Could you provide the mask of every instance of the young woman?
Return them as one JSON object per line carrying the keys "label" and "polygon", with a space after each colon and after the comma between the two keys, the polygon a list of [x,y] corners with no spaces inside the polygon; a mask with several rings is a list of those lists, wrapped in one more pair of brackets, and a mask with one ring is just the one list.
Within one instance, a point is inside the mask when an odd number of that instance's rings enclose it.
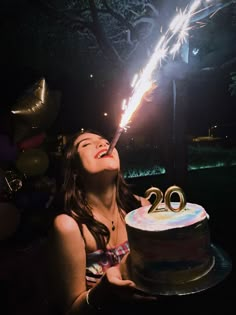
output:
{"label": "young woman", "polygon": [[121,174],[120,169],[120,162],[118,153],[115,148],[110,155],[106,154],[109,147],[109,142],[96,132],[86,131],[73,136],[67,150],[64,182],[65,198],[65,213],[59,215],[55,218],[49,244],[50,260],[52,279],[56,302],[63,314],[95,314],[99,311],[114,314],[115,302],[121,303],[137,298],[137,291],[134,283],[130,280],[123,280],[120,269],[121,264],[125,262],[125,258],[129,252],[129,248],[124,218],[127,212],[139,207],[151,204],[144,198],[133,194]]}

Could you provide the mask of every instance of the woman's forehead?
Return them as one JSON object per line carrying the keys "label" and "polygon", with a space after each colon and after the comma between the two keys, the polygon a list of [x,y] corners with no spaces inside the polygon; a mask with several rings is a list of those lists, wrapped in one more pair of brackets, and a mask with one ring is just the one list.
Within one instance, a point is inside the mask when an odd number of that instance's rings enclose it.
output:
{"label": "woman's forehead", "polygon": [[74,146],[78,146],[79,143],[84,140],[102,139],[103,139],[105,138],[100,135],[94,133],[90,133],[86,132],[82,134],[77,137],[74,142]]}

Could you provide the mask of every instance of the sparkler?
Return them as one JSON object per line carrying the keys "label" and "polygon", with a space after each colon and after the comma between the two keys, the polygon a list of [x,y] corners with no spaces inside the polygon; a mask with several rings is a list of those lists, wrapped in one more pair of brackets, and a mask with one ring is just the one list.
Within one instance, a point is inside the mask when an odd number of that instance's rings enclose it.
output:
{"label": "sparkler", "polygon": [[[111,154],[115,146],[118,141],[121,134],[130,120],[131,117],[138,107],[142,100],[145,94],[153,88],[155,82],[152,77],[154,71],[157,67],[161,65],[162,60],[166,59],[168,55],[172,56],[174,58],[177,53],[180,49],[182,45],[187,39],[189,33],[191,20],[194,16],[202,10],[197,11],[203,0],[195,0],[182,11],[180,9],[179,11],[170,24],[166,32],[160,39],[156,46],[152,55],[150,59],[145,67],[139,75],[136,74],[131,85],[132,91],[130,98],[127,100],[123,100],[123,112],[120,123],[113,138],[107,151],[107,155]],[[212,6],[202,9],[205,10]]]}

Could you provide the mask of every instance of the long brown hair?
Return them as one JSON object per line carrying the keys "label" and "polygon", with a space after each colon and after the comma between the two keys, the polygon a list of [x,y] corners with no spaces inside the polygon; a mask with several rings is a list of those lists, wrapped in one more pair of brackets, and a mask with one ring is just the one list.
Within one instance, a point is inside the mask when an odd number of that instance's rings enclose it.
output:
{"label": "long brown hair", "polygon": [[[100,133],[90,129],[77,133],[70,138],[66,146],[64,180],[63,186],[64,192],[64,202],[65,212],[73,217],[77,222],[83,235],[82,224],[85,224],[95,239],[99,249],[105,249],[110,237],[109,229],[103,224],[94,218],[89,204],[87,200],[83,177],[85,173],[80,157],[77,151],[77,147],[73,144],[80,134],[87,133],[92,133],[103,137]],[[125,180],[120,170],[116,179],[117,194],[116,199],[119,209],[123,209],[127,213],[136,208],[141,206],[140,202],[135,198],[131,190],[130,186]]]}

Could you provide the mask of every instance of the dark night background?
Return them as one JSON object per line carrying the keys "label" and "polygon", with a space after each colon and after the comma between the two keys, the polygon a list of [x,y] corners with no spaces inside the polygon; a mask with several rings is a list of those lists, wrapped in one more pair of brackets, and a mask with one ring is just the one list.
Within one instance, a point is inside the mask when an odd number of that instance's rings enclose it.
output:
{"label": "dark night background", "polygon": [[[86,1],[29,1],[25,0],[17,1],[1,1],[1,26],[0,30],[1,42],[0,58],[1,70],[1,109],[11,109],[19,97],[24,95],[25,90],[41,77],[45,77],[50,89],[59,90],[62,94],[60,109],[56,120],[50,128],[51,133],[71,133],[85,126],[94,127],[104,126],[114,131],[119,122],[121,111],[121,99],[127,96],[128,90],[127,86],[135,72],[141,69],[148,59],[147,53],[158,39],[160,26],[164,27],[173,15],[175,7],[171,1],[152,1],[159,13],[156,18],[149,7],[145,11],[134,5],[132,9],[137,11],[141,20],[144,14],[155,20],[154,28],[151,32],[145,22],[133,30],[133,42],[129,43],[117,35],[129,26],[106,16],[99,15],[100,24],[96,24],[87,16],[79,16]],[[235,96],[230,96],[229,87],[231,80],[230,73],[236,69],[235,54],[236,50],[235,29],[235,4],[225,1],[231,4],[218,11],[212,18],[208,16],[199,18],[199,23],[205,23],[205,27],[193,28],[190,33],[188,65],[184,64],[175,65],[170,62],[164,64],[157,82],[159,86],[156,91],[153,101],[141,106],[131,124],[133,131],[137,128],[139,133],[144,133],[163,119],[161,105],[163,101],[159,96],[163,82],[174,79],[184,79],[188,96],[185,120],[188,134],[195,135],[207,134],[208,128],[215,124],[235,123]],[[130,8],[122,7],[122,1],[112,1],[108,3],[117,12],[133,21],[127,12]],[[177,1],[175,5],[183,8],[189,1]],[[200,50],[195,57],[192,52],[195,47]],[[164,93],[168,95],[172,91],[164,89]],[[103,115],[104,111],[108,113],[107,120]],[[116,34],[118,39],[114,39]]]}
{"label": "dark night background", "polygon": [[[0,143],[0,197],[10,205],[15,204],[20,211],[20,223],[9,237],[4,235],[4,231],[11,227],[11,213],[2,208],[0,214],[1,249],[0,254],[0,305],[6,308],[5,315],[52,315],[48,307],[43,274],[45,236],[56,212],[60,200],[48,208],[45,205],[54,188],[54,178],[58,177],[62,153],[59,135],[68,135],[86,127],[96,129],[112,137],[120,121],[122,99],[131,95],[130,83],[133,75],[145,66],[156,42],[161,35],[161,30],[167,28],[171,19],[176,13],[176,7],[184,9],[190,1],[186,0],[95,1],[77,0],[0,0],[0,36],[1,40],[0,59],[0,88],[1,92],[0,111],[0,142],[9,136],[10,146],[6,142]],[[236,2],[212,0],[213,7],[205,8],[209,1],[203,0],[202,5],[204,10],[195,15],[189,33],[189,39],[175,59],[165,59],[155,78],[158,85],[150,98],[144,100],[132,118],[126,133],[122,134],[118,144],[122,160],[130,166],[137,162],[159,161],[161,156],[167,171],[164,176],[152,176],[129,179],[139,194],[143,194],[146,188],[158,185],[163,191],[172,184],[180,185],[186,191],[188,200],[203,205],[210,215],[212,240],[220,245],[233,257],[235,251],[233,241],[234,221],[227,219],[234,216],[235,177],[235,164],[231,164],[236,144],[236,80],[235,76],[236,68]],[[233,273],[228,281],[223,282],[218,288],[203,292],[198,300],[184,298],[174,311],[183,314],[183,305],[190,307],[193,314],[214,314],[220,310],[223,314],[234,314],[233,303],[235,299]],[[48,91],[59,93],[60,97],[56,107],[43,103],[45,111],[41,121],[33,127],[37,113],[31,110],[28,117],[13,115],[11,111],[40,78],[45,78]],[[225,167],[187,172],[187,151],[194,138],[209,136],[210,131],[219,131],[216,135],[225,140],[229,131],[232,142],[221,145],[216,153],[218,142],[193,145],[203,164],[208,164],[209,158],[218,154],[225,158]],[[46,137],[36,156],[29,156],[20,167],[15,165],[16,153],[13,149],[17,146],[19,156],[23,156],[25,140],[36,141],[34,136]],[[22,188],[5,193],[4,178],[9,170],[10,177],[22,180]],[[45,150],[48,155],[42,164],[36,163]],[[215,124],[223,128],[214,129]],[[33,104],[25,102],[29,108]],[[197,309],[192,309],[193,302]],[[32,151],[30,147],[24,151]]]}

